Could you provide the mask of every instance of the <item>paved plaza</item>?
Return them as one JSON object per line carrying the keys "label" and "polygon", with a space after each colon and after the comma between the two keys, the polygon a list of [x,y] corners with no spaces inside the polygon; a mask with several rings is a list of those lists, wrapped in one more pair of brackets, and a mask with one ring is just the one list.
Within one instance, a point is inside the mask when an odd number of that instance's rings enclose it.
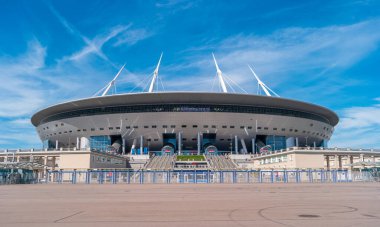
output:
{"label": "paved plaza", "polygon": [[203,184],[176,185],[172,184],[116,185],[67,185],[50,184],[28,185],[6,185],[0,186],[0,226],[140,226],[309,226],[379,226],[380,220],[380,183],[340,183],[333,184]]}

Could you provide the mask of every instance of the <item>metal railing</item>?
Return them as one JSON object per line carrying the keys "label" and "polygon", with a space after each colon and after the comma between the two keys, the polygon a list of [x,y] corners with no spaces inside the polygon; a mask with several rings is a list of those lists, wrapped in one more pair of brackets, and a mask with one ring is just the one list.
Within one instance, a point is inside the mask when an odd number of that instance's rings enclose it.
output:
{"label": "metal railing", "polygon": [[77,170],[67,171],[63,170],[57,171],[48,171],[44,182],[49,183],[55,183],[62,184],[66,183],[73,184],[167,184],[206,183],[217,184],[230,183],[234,184],[267,183],[334,183],[359,181],[364,182],[371,182],[380,180],[374,177],[368,172],[356,172],[345,170],[316,170],[312,169],[304,170],[217,170],[146,170],[142,169],[136,170],[131,169],[119,170]]}

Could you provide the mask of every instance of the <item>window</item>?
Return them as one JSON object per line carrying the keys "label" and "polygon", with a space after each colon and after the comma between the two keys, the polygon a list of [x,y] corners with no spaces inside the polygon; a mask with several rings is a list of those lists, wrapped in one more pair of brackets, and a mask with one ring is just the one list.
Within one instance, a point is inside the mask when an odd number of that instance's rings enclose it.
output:
{"label": "window", "polygon": [[95,131],[95,128],[92,128],[89,130],[94,131]]}
{"label": "window", "polygon": [[212,128],[216,128],[216,125],[212,125]]}
{"label": "window", "polygon": [[150,126],[153,128],[157,128],[157,126],[155,125]]}
{"label": "window", "polygon": [[244,126],[240,126],[240,129],[244,129],[245,127]]}
{"label": "window", "polygon": [[109,130],[113,130],[113,127],[109,127]]}
{"label": "window", "polygon": [[134,129],[137,129],[139,127],[137,126],[133,126]]}
{"label": "window", "polygon": [[[296,117],[301,118],[319,121],[324,123],[331,124],[327,118],[322,115],[295,110],[278,108],[268,107],[246,106],[235,105],[225,104],[227,105],[217,104],[213,105],[207,104],[156,104],[154,105],[141,105],[119,106],[97,107],[86,109],[76,110],[60,113],[46,117],[38,123],[39,125],[45,123],[68,118],[99,115],[105,114],[126,113],[160,112],[216,112],[239,113],[265,114],[272,115]],[[313,125],[311,122],[310,124],[311,128]]]}
{"label": "window", "polygon": [[99,128],[100,131],[101,129],[101,131],[105,129],[103,128]]}
{"label": "window", "polygon": [[176,126],[175,125],[171,125],[171,128],[176,128]]}
{"label": "window", "polygon": [[88,130],[86,129],[81,130],[84,132],[85,132]]}
{"label": "window", "polygon": [[199,126],[197,125],[193,125],[193,128],[197,128]]}
{"label": "window", "polygon": [[274,131],[277,131],[277,128],[273,128]]}
{"label": "window", "polygon": [[184,138],[181,140],[185,141],[188,139]]}
{"label": "window", "polygon": [[192,141],[196,141],[197,139],[196,138],[192,138]]}
{"label": "window", "polygon": [[208,128],[210,126],[206,125],[203,125],[203,128]]}
{"label": "window", "polygon": [[293,131],[298,132],[298,129],[296,129]]}
{"label": "window", "polygon": [[251,130],[252,128],[252,126],[248,126],[248,129]]}
{"label": "window", "polygon": [[167,125],[163,125],[162,128],[168,128],[168,126]]}
{"label": "window", "polygon": [[259,130],[261,130],[263,128],[259,126],[259,127],[256,128]]}
{"label": "window", "polygon": [[62,124],[61,122],[61,126],[64,126],[63,122]]}
{"label": "window", "polygon": [[184,128],[188,127],[185,125],[180,126],[183,128]]}
{"label": "window", "polygon": [[282,127],[281,131],[285,131],[287,129],[283,128]]}
{"label": "window", "polygon": [[264,127],[264,130],[268,130],[268,127]]}
{"label": "window", "polygon": [[294,129],[289,129],[290,132],[294,131],[292,130]]}
{"label": "window", "polygon": [[154,141],[158,141],[158,139],[154,139]]}
{"label": "window", "polygon": [[126,126],[126,129],[130,129],[130,126]]}
{"label": "window", "polygon": [[81,130],[79,129],[77,129],[77,132],[81,132]]}
{"label": "window", "polygon": [[116,130],[120,130],[120,127],[116,127]]}
{"label": "window", "polygon": [[225,125],[223,125],[222,128],[227,128],[227,126]]}
{"label": "window", "polygon": [[235,126],[230,126],[230,128],[235,128]]}
{"label": "window", "polygon": [[148,126],[144,126],[144,128],[150,128]]}

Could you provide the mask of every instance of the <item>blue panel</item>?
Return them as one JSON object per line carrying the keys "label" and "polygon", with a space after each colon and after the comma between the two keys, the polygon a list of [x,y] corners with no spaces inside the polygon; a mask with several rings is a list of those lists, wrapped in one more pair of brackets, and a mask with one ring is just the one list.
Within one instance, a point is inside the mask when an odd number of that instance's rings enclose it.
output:
{"label": "blue panel", "polygon": [[286,149],[286,140],[285,136],[274,136],[270,135],[266,137],[266,145],[270,145],[273,151],[274,150]]}
{"label": "blue panel", "polygon": [[91,136],[90,139],[90,146],[91,150],[104,151],[102,152],[107,151],[108,147],[111,146],[111,138],[108,136]]}

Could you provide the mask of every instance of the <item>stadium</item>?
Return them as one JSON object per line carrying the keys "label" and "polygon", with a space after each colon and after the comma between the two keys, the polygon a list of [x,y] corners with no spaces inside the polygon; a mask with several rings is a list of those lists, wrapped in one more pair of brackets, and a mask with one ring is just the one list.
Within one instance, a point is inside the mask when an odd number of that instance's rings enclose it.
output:
{"label": "stadium", "polygon": [[250,68],[258,83],[258,87],[262,89],[266,95],[261,95],[229,93],[221,71],[214,56],[216,72],[222,92],[155,92],[153,89],[157,80],[161,57],[153,74],[148,92],[110,95],[106,95],[125,66],[123,66],[113,80],[101,91],[103,95],[63,103],[49,107],[38,112],[32,117],[32,123],[36,127],[45,149],[72,148],[111,152],[126,155],[198,154],[252,154],[292,147],[326,147],[339,120],[337,115],[329,109],[313,104],[280,97],[259,79],[255,72]]}

